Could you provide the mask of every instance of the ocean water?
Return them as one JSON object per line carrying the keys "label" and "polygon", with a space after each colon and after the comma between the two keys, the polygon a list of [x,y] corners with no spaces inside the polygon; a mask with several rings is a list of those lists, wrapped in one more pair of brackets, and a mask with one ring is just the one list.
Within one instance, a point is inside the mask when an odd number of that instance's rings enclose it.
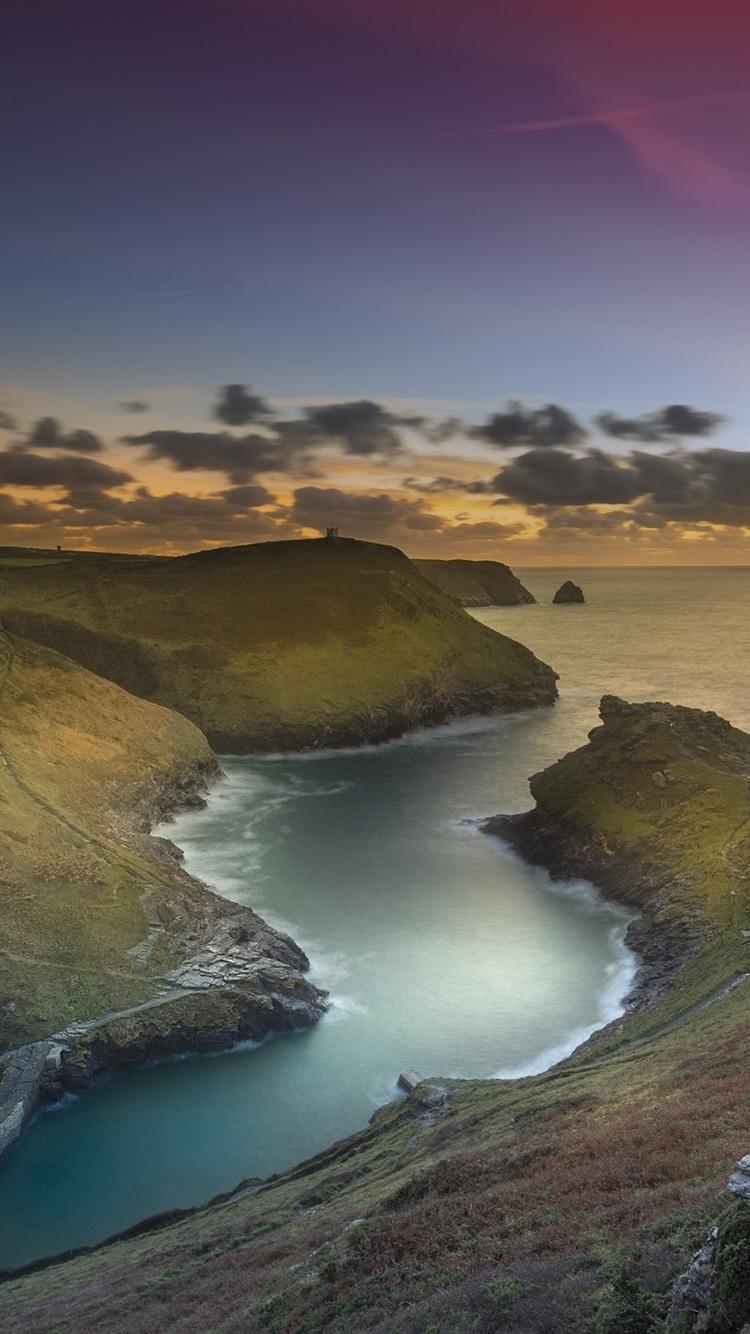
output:
{"label": "ocean water", "polygon": [[[307,757],[228,758],[205,811],[187,813],[162,830],[184,849],[189,868],[229,897],[251,905],[294,935],[311,956],[313,978],[332,992],[331,1012],[312,1030],[215,1056],[186,1059],[109,1077],[79,1099],[38,1117],[29,1134],[0,1167],[0,1265],[10,1265],[97,1240],[159,1209],[197,1203],[247,1178],[277,1172],[363,1126],[377,1105],[395,1096],[398,1071],[407,1066],[425,1074],[500,1078],[543,1070],[617,1012],[633,977],[634,961],[622,942],[628,919],[583,882],[557,885],[476,829],[481,816],[529,806],[527,776],[586,739],[603,692],[634,699],[660,698],[715,710],[750,729],[750,702],[745,683],[750,634],[749,570],[519,570],[540,601],[535,607],[481,609],[478,619],[525,642],[560,672],[561,699],[554,708],[456,723],[377,748]],[[570,575],[583,584],[588,600],[584,607],[552,607],[552,591]]]}

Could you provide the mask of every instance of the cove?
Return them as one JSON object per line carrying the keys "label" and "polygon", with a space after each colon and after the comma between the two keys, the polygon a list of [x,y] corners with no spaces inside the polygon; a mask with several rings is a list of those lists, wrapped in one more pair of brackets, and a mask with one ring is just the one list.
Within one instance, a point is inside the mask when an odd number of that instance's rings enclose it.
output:
{"label": "cove", "polygon": [[184,814],[159,831],[184,849],[188,868],[229,897],[252,905],[268,920],[287,929],[310,954],[313,979],[331,991],[331,1010],[316,1029],[212,1057],[186,1059],[109,1077],[79,1099],[41,1117],[0,1169],[0,1266],[10,1266],[103,1238],[155,1212],[201,1202],[247,1178],[279,1172],[362,1127],[377,1106],[396,1095],[396,1077],[405,1066],[427,1075],[503,1077],[540,1071],[567,1054],[595,1028],[617,1015],[634,975],[634,959],[623,943],[629,916],[583,883],[556,885],[477,830],[476,817],[529,805],[525,775],[560,751],[561,737],[582,725],[578,712],[559,708],[447,726],[378,748],[313,756],[223,759],[225,777],[212,791],[206,810]]}

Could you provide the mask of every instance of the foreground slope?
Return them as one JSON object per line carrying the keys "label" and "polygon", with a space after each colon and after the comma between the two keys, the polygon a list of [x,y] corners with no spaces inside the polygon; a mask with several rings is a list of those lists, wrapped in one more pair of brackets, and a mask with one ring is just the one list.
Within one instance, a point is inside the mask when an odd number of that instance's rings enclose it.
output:
{"label": "foreground slope", "polygon": [[[501,1330],[563,1334],[656,1334],[671,1303],[674,1283],[715,1220],[720,1231],[710,1263],[708,1328],[715,1334],[736,1334],[750,1318],[750,1207],[727,1198],[725,1187],[734,1159],[749,1149],[750,956],[746,939],[750,877],[750,738],[714,716],[661,704],[631,706],[609,699],[592,742],[533,780],[540,804],[533,814],[502,825],[504,831],[556,866],[554,831],[564,840],[566,872],[608,866],[611,892],[629,884],[655,937],[671,938],[675,925],[683,922],[691,957],[655,1000],[607,1029],[572,1058],[540,1076],[511,1082],[427,1080],[413,1097],[380,1110],[367,1130],[294,1170],[163,1224],[0,1285],[0,1324],[8,1331],[143,1334],[210,1329],[217,1334],[262,1331],[493,1333]],[[683,1311],[675,1329],[684,1334],[695,1327],[692,1313]]]}
{"label": "foreground slope", "polygon": [[178,710],[200,726],[216,749],[234,752],[358,743],[389,738],[414,725],[436,723],[458,714],[552,702],[556,692],[554,673],[519,644],[477,623],[419,574],[403,554],[393,548],[346,540],[319,540],[226,548],[174,559],[165,558],[125,562],[105,556],[18,568],[0,564],[0,616],[5,627],[58,650],[133,693]]}
{"label": "foreground slope", "polygon": [[508,566],[498,561],[454,560],[417,560],[413,562],[423,575],[443,591],[464,606],[518,605],[535,603],[536,599],[514,574]]}
{"label": "foreground slope", "polygon": [[[132,696],[51,650],[0,632],[0,1051],[39,1039],[76,1021],[89,1021],[160,998],[158,1007],[144,1009],[66,1042],[84,1065],[107,1065],[107,1043],[127,1058],[181,1048],[189,1037],[201,1045],[201,1032],[252,1013],[271,989],[248,975],[260,962],[286,970],[289,995],[317,996],[299,974],[306,957],[249,911],[227,903],[184,873],[167,843],[147,837],[150,826],[171,809],[195,798],[218,769],[204,736],[182,716]],[[235,955],[237,987],[232,994],[218,973],[197,985],[190,968],[219,943],[226,960]]]}

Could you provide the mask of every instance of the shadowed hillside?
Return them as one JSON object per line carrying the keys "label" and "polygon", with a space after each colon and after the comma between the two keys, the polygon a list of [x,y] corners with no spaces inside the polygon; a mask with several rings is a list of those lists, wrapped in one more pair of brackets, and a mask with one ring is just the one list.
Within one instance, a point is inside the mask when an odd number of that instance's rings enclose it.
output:
{"label": "shadowed hillside", "polygon": [[[738,1334],[750,1317],[750,1207],[724,1190],[734,1160],[748,1149],[750,948],[743,934],[750,906],[750,738],[713,715],[662,704],[630,705],[607,698],[591,742],[535,778],[536,811],[494,825],[536,857],[550,864],[573,873],[608,866],[603,883],[618,894],[629,884],[650,937],[668,951],[683,943],[690,961],[670,958],[671,984],[630,1016],[611,1024],[569,1059],[541,1076],[511,1081],[423,1080],[410,1098],[378,1110],[368,1129],[285,1174],[63,1263],[55,1263],[0,1287],[0,1319],[7,1330],[38,1334],[60,1329],[156,1334],[167,1328],[189,1331],[351,1334],[355,1331],[492,1334],[504,1329],[534,1334],[658,1334],[678,1278],[716,1220],[719,1237],[709,1241],[702,1330]],[[685,1308],[675,1304],[673,1334],[691,1334],[699,1314],[692,1295]]]}
{"label": "shadowed hillside", "polygon": [[519,644],[478,624],[419,574],[403,554],[393,548],[347,540],[317,540],[225,548],[173,559],[125,561],[105,556],[32,565],[0,565],[0,613],[4,627],[52,647],[136,694],[180,711],[200,726],[216,749],[234,752],[362,743],[385,739],[416,725],[436,723],[456,715],[552,702],[556,694],[554,673]]}
{"label": "shadowed hillside", "polygon": [[507,566],[498,561],[452,560],[417,560],[413,562],[423,575],[463,606],[515,605],[530,604],[537,601]]}
{"label": "shadowed hillside", "polygon": [[[245,934],[241,962],[276,959],[289,964],[290,980],[307,987],[295,970],[305,965],[304,955],[252,913],[227,903],[184,873],[166,843],[147,837],[148,828],[172,808],[196,800],[217,767],[204,736],[185,717],[134,697],[45,647],[2,633],[0,639],[0,877],[2,888],[0,922],[0,1050],[47,1035],[75,1020],[87,1020],[170,993],[173,1001],[131,1020],[127,1041],[152,1043],[154,1054],[170,1046],[169,1030],[178,1017],[185,1030],[174,1046],[198,1041],[205,1017],[228,1024],[241,1005],[228,1005],[219,1021],[221,977],[210,1002],[197,995],[188,973],[175,973],[219,938],[231,954],[231,933]],[[106,1065],[103,1049],[96,1058]]]}

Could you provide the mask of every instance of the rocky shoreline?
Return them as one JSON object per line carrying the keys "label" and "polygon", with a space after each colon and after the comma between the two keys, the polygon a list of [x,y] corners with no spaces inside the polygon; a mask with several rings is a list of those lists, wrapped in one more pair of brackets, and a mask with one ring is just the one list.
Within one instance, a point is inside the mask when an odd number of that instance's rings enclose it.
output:
{"label": "rocky shoreline", "polygon": [[[625,1002],[628,1013],[654,1003],[672,983],[677,973],[732,924],[736,895],[747,876],[732,860],[742,855],[742,821],[736,826],[731,802],[737,801],[738,816],[744,816],[750,759],[750,739],[715,714],[662,703],[633,704],[605,695],[600,706],[601,725],[590,732],[588,744],[566,756],[529,780],[536,807],[522,814],[494,816],[483,824],[484,832],[500,837],[529,862],[544,867],[554,879],[582,878],[594,884],[605,897],[638,913],[627,929],[625,940],[640,961],[634,985]],[[717,784],[723,784],[724,796],[718,807],[726,824],[727,842],[707,845],[704,830],[717,822]]]}
{"label": "rocky shoreline", "polygon": [[499,681],[490,686],[456,688],[454,683],[446,682],[444,689],[433,681],[424,693],[414,691],[410,696],[373,709],[346,720],[339,719],[305,725],[298,723],[288,727],[276,720],[266,728],[243,737],[212,731],[210,741],[219,753],[245,754],[294,753],[332,748],[337,749],[376,745],[399,739],[415,729],[441,726],[466,717],[552,706],[557,698],[556,674],[548,668],[539,672],[537,681],[518,683]]}
{"label": "rocky shoreline", "polygon": [[185,871],[180,850],[166,838],[155,839],[149,832],[156,824],[186,808],[203,806],[209,781],[220,778],[219,764],[214,760],[192,764],[164,783],[132,793],[117,817],[117,838],[136,851],[146,843],[153,858],[155,846],[169,879],[146,886],[142,900],[148,931],[142,942],[131,951],[144,968],[164,963],[161,984],[153,997],[140,1004],[87,1019],[76,1020],[42,1040],[24,1045],[0,1055],[0,1159],[18,1141],[38,1110],[90,1085],[103,1073],[182,1055],[228,1049],[246,1039],[258,1041],[270,1036],[314,1025],[327,1008],[327,994],[306,980],[310,960],[289,936],[273,929],[250,909],[226,900]]}

